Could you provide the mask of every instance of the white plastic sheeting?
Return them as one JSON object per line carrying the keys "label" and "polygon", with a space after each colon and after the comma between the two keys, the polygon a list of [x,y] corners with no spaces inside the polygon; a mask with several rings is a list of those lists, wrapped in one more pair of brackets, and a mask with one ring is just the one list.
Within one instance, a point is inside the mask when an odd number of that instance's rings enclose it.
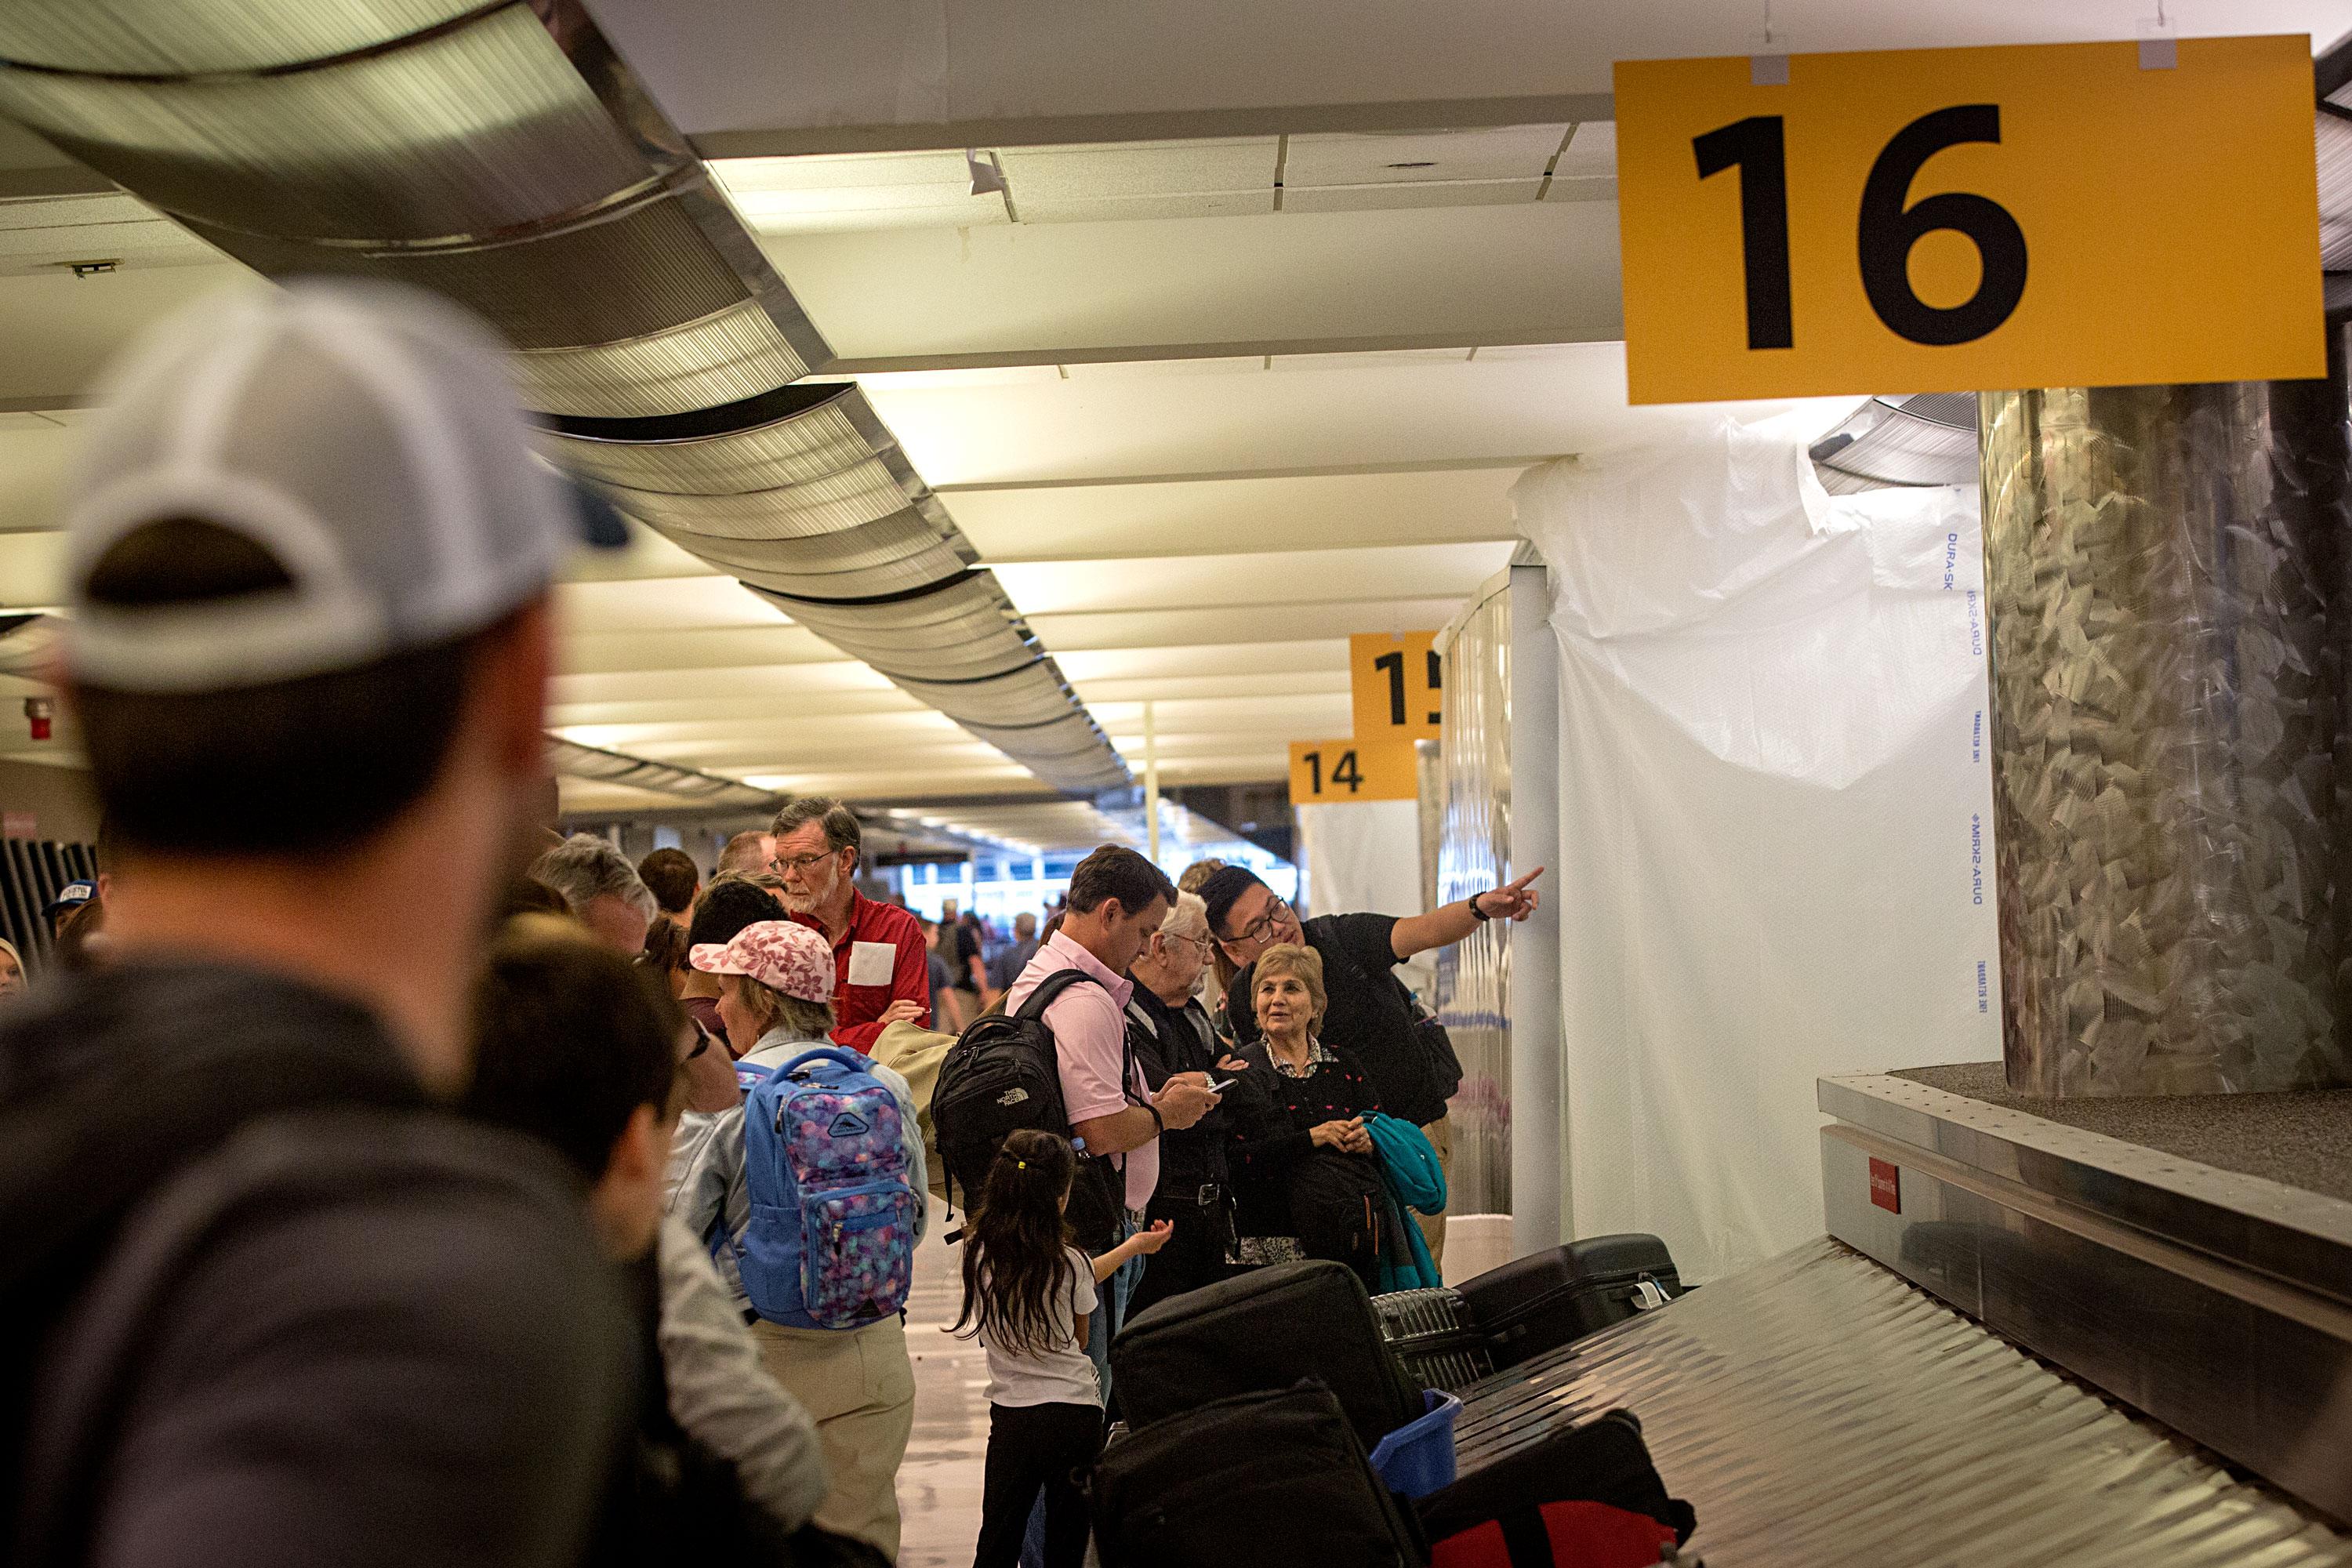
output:
{"label": "white plastic sheeting", "polygon": [[1513,491],[1520,527],[1552,567],[1552,624],[1560,654],[1560,855],[1546,887],[1560,903],[1570,1233],[1655,1232],[1667,1239],[1686,1278],[1712,1278],[1785,1250],[1823,1229],[1814,1081],[1824,1073],[1993,1058],[2000,1055],[1986,740],[1985,631],[1975,490],[1885,489],[1833,498],[1821,489],[1793,427],[1725,426],[1704,439],[1597,460],[1565,460],[1531,470]]}
{"label": "white plastic sheeting", "polygon": [[[1423,910],[1419,804],[1414,799],[1297,806],[1304,910],[1310,915],[1370,911],[1407,917]],[[1422,954],[1398,972],[1406,984],[1427,999],[1433,991],[1433,960]]]}

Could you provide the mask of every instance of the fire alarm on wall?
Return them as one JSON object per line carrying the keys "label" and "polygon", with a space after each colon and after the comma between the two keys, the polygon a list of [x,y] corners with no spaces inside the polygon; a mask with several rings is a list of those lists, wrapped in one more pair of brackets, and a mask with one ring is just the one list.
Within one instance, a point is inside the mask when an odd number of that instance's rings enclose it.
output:
{"label": "fire alarm on wall", "polygon": [[47,697],[29,697],[24,700],[24,711],[29,726],[30,738],[35,741],[47,741],[52,738],[52,724],[54,713],[54,700]]}

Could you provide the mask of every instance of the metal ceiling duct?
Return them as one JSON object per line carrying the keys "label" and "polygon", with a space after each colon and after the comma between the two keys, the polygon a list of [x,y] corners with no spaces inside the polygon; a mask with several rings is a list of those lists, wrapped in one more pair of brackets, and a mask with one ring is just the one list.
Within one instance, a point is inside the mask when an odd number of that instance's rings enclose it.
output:
{"label": "metal ceiling duct", "polygon": [[[560,458],[610,487],[617,504],[1066,792],[1126,785],[1129,771],[857,387],[796,383],[832,353],[680,134],[572,0],[11,0],[0,8],[0,108],[229,254],[271,276],[329,273],[402,280],[441,291],[484,316],[507,335],[524,402],[544,416]],[[577,747],[565,755],[593,778],[605,754]]]}
{"label": "metal ceiling duct", "polygon": [[1834,494],[1893,486],[1967,485],[1979,481],[1977,399],[1971,394],[1931,394],[1893,398],[1874,397],[1809,450],[1823,489]]}
{"label": "metal ceiling duct", "polygon": [[547,751],[550,767],[560,775],[622,785],[673,796],[695,806],[770,812],[779,811],[788,797],[721,775],[581,744],[550,735]]}
{"label": "metal ceiling duct", "polygon": [[855,384],[800,383],[722,406],[679,415],[615,418],[557,416],[549,424],[563,461],[602,481],[618,504],[690,552],[730,572],[811,630],[866,662],[1061,789],[1076,793],[1124,786],[1131,776],[995,583]]}

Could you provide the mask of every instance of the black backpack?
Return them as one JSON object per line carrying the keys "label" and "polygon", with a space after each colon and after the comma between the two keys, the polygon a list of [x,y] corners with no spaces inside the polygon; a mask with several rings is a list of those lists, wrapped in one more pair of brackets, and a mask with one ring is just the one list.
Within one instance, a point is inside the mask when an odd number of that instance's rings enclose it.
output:
{"label": "black backpack", "polygon": [[[1057,1046],[1042,1014],[1070,984],[1100,983],[1073,967],[1047,975],[1013,1013],[982,1015],[966,1028],[940,1062],[931,1106],[934,1132],[946,1179],[950,1210],[959,1186],[970,1208],[984,1188],[986,1174],[1007,1136],[1015,1131],[1034,1130],[1068,1137],[1069,1126],[1060,1086]],[[1117,1244],[1118,1221],[1124,1210],[1124,1160],[1082,1155],[1066,1215],[1079,1247],[1097,1254]],[[1131,1055],[1122,1064],[1122,1086],[1132,1079]]]}

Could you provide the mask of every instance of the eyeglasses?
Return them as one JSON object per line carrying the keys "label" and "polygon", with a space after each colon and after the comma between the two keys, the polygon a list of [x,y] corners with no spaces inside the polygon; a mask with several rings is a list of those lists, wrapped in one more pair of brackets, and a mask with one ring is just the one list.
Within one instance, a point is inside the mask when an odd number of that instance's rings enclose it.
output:
{"label": "eyeglasses", "polygon": [[839,850],[829,850],[787,858],[772,858],[770,864],[772,870],[780,874],[793,873],[804,873],[837,854]]}
{"label": "eyeglasses", "polygon": [[1180,933],[1163,931],[1159,933],[1171,942],[1181,942],[1194,946],[1204,960],[1210,955],[1215,944],[1209,939],[1194,937]]}
{"label": "eyeglasses", "polygon": [[1264,942],[1271,934],[1276,924],[1290,916],[1290,907],[1277,896],[1269,900],[1265,911],[1234,937],[1228,939],[1238,946]]}

